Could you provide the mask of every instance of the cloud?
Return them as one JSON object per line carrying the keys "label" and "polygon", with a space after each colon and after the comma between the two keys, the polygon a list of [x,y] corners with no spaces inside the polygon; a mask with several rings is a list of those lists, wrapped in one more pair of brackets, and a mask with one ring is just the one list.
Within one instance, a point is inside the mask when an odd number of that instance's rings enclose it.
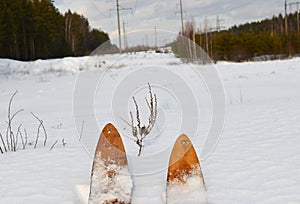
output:
{"label": "cloud", "polygon": [[[205,0],[183,0],[184,20],[189,20],[193,17],[197,25],[203,24],[205,18],[208,18],[210,27],[215,27],[217,15],[218,16],[223,19],[222,26],[230,27],[236,24],[240,24],[249,21],[256,21],[265,18],[269,18],[283,12],[283,0],[267,0],[263,1],[259,0]],[[129,31],[144,29],[152,29],[157,28],[171,31],[175,33],[179,32],[180,28],[180,16],[178,15],[179,7],[179,0],[118,0],[122,8],[132,8],[132,13],[127,10],[121,10],[121,23],[124,19],[126,23],[126,29]],[[100,28],[114,37],[117,32],[116,1],[112,0],[57,0],[53,3],[58,7],[61,12],[65,12],[69,9],[83,15],[88,18],[92,27]]]}

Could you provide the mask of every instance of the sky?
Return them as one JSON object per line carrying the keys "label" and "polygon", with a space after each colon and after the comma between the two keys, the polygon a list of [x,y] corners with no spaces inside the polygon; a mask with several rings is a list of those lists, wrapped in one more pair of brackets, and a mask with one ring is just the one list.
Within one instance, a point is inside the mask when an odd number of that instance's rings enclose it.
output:
{"label": "sky", "polygon": [[[179,0],[119,0],[120,8],[126,9],[120,11],[121,26],[123,31],[123,21],[125,26],[128,40],[133,37],[137,43],[150,44],[156,42],[158,45],[167,43],[173,39],[165,37],[167,32],[178,33],[181,29],[179,9]],[[207,19],[207,25],[211,28],[215,28],[217,16],[219,16],[221,27],[228,28],[232,26],[248,22],[261,20],[265,18],[269,18],[280,13],[284,13],[284,0],[194,0],[182,0],[184,14],[183,15],[184,21],[194,19],[195,24],[197,29],[204,29],[205,19]],[[74,12],[81,14],[88,18],[91,27],[100,29],[108,33],[112,41],[117,41],[118,33],[116,9],[116,0],[55,0],[54,5],[58,8],[60,12],[64,12],[69,9]],[[140,34],[138,38],[131,33],[136,31]],[[288,7],[288,11],[295,11],[296,8],[292,8]],[[144,32],[139,30],[149,30]],[[289,4],[294,1],[288,1]],[[154,30],[155,26],[157,30]],[[156,32],[156,41],[155,39]]]}

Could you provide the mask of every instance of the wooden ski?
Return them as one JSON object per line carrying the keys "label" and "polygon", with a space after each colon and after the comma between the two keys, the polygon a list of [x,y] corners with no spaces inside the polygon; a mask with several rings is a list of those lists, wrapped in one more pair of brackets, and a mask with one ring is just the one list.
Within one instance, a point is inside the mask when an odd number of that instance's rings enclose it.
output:
{"label": "wooden ski", "polygon": [[125,148],[124,147],[123,142],[117,129],[111,124],[107,124],[102,131],[95,151],[93,165],[92,167],[91,178],[89,200],[89,204],[128,204],[131,202],[132,180],[129,172],[128,165]]}
{"label": "wooden ski", "polygon": [[199,204],[208,204],[205,184],[201,168],[200,163],[195,150],[190,140],[187,136],[183,134],[176,141],[173,148],[170,158],[167,179],[167,203],[170,204],[180,203]]}

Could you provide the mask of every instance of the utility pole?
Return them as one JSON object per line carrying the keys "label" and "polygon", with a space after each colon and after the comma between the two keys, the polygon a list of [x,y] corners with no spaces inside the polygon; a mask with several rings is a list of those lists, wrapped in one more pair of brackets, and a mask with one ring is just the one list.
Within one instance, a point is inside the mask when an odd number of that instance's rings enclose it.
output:
{"label": "utility pole", "polygon": [[208,27],[208,20],[206,16],[205,19],[205,23],[204,21],[205,26],[204,31],[205,29],[205,35],[206,47],[206,51],[209,56],[210,52],[209,45],[208,32],[209,28]]}
{"label": "utility pole", "polygon": [[[181,23],[181,36],[183,36],[184,32],[184,28],[183,13],[183,7],[182,0],[180,0],[179,7],[179,11],[174,12],[177,13],[175,14],[180,13]],[[177,9],[178,3],[176,6],[176,10]]]}
{"label": "utility pole", "polygon": [[184,28],[183,17],[183,11],[182,0],[180,0],[180,8],[181,22],[182,32],[181,32],[183,36],[184,32]]}
{"label": "utility pole", "polygon": [[[120,3],[119,5],[119,0],[116,0],[116,5],[117,17],[118,29],[119,45],[119,50],[121,54],[122,50],[122,46],[121,33],[120,17],[120,11],[123,10],[131,10],[132,13],[132,8],[121,8]],[[113,10],[115,9],[110,9],[110,13]]]}
{"label": "utility pole", "polygon": [[127,42],[126,33],[126,25],[124,20],[123,23],[123,34],[124,48],[126,50],[128,46]]}
{"label": "utility pole", "polygon": [[155,49],[159,48],[158,47],[157,38],[157,29],[155,25]]}
{"label": "utility pole", "polygon": [[117,16],[118,28],[119,42],[119,47],[120,53],[122,52],[122,48],[121,37],[120,20],[120,12],[119,14],[120,10],[119,0],[116,0],[117,12]]}
{"label": "utility pole", "polygon": [[297,19],[297,31],[299,35],[299,6],[300,2],[292,2],[294,3],[289,3],[290,7],[293,7],[291,6],[296,5],[297,9],[296,11]]}

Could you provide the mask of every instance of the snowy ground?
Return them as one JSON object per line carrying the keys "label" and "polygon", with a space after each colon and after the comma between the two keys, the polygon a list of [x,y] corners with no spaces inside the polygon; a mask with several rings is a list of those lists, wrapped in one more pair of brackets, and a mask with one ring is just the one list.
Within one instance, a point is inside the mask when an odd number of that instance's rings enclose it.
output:
{"label": "snowy ground", "polygon": [[[0,203],[18,204],[23,203],[74,203],[78,195],[76,190],[80,186],[88,186],[92,161],[93,141],[97,141],[100,130],[105,124],[120,119],[111,113],[110,108],[119,108],[110,99],[122,84],[128,74],[141,67],[157,66],[176,70],[194,92],[199,104],[200,125],[199,132],[203,135],[207,134],[211,115],[211,107],[203,84],[189,72],[185,71],[186,66],[171,54],[139,53],[123,57],[120,61],[118,56],[71,58],[31,62],[27,63],[3,59],[0,60],[0,131],[3,135],[6,131],[7,105],[10,97],[15,90],[19,90],[13,104],[13,110],[26,109],[16,117],[14,129],[20,124],[27,129],[30,142],[34,142],[38,123],[29,112],[33,112],[44,121],[48,135],[48,143],[44,148],[41,141],[36,149],[29,145],[26,150],[19,150],[15,153],[0,154]],[[222,136],[214,152],[207,158],[201,161],[204,176],[207,187],[209,203],[300,203],[300,122],[300,58],[290,60],[266,62],[244,63],[233,63],[221,62],[214,66],[219,72],[223,82],[226,96],[226,120]],[[181,98],[185,93],[178,91],[175,97],[170,94],[164,95],[164,90],[154,87],[159,99],[159,104],[164,114],[160,115],[161,120],[168,120],[164,127],[166,136],[174,133],[174,137],[160,137],[159,131],[145,145],[143,158],[135,158],[137,148],[130,137],[124,137],[125,146],[129,154],[130,169],[134,175],[134,185],[132,203],[163,203],[168,155],[180,129],[171,125],[183,122],[178,120]],[[82,73],[86,73],[91,79],[104,73],[104,77],[94,93],[95,106],[80,110],[74,109],[74,90]],[[95,113],[98,128],[89,127],[88,118],[94,115],[85,115],[91,108]],[[195,139],[196,150],[201,153],[204,137]],[[82,142],[78,140],[80,133],[78,122],[85,120]],[[118,128],[125,132],[131,131],[124,124]],[[173,87],[168,82],[161,82],[166,87]],[[136,95],[143,97],[143,93],[136,91]],[[58,140],[52,151],[48,149]],[[90,100],[84,94],[82,100]],[[62,146],[62,139],[66,142],[66,146]],[[74,121],[74,114],[80,118]],[[83,70],[89,70],[89,72],[79,72]],[[163,151],[158,158],[157,153]],[[103,71],[110,66],[108,71]]]}

